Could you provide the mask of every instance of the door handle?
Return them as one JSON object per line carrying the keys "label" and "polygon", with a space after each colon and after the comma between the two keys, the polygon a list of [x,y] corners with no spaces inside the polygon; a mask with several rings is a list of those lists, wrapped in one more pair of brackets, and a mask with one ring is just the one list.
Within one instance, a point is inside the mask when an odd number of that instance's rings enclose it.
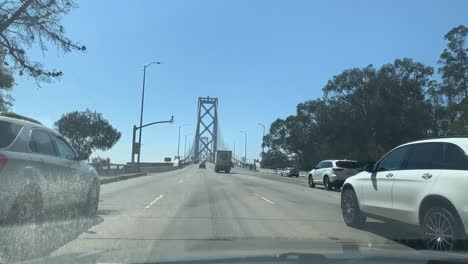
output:
{"label": "door handle", "polygon": [[423,179],[428,179],[432,178],[432,174],[428,173],[426,173],[421,176]]}
{"label": "door handle", "polygon": [[393,173],[389,173],[385,176],[388,178],[394,177],[393,176],[394,174]]}

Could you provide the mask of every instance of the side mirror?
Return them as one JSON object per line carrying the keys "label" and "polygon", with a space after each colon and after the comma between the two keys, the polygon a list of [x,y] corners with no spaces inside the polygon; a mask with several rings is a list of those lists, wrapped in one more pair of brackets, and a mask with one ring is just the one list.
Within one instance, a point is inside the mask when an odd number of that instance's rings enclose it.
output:
{"label": "side mirror", "polygon": [[318,167],[314,167],[314,170],[320,169]]}
{"label": "side mirror", "polygon": [[76,160],[80,161],[87,160],[89,159],[89,155],[85,153],[78,153],[79,154],[75,157],[75,161]]}
{"label": "side mirror", "polygon": [[366,164],[364,168],[364,171],[371,173],[374,172],[374,165],[372,164]]}

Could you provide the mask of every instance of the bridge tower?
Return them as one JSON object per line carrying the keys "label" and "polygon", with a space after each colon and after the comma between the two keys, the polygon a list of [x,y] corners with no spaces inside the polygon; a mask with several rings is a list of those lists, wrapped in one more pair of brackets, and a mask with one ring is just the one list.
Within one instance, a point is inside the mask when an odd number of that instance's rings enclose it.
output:
{"label": "bridge tower", "polygon": [[203,97],[199,97],[198,102],[198,108],[197,123],[194,146],[194,159],[198,161],[203,158],[210,161],[214,161],[217,148],[218,138],[217,139],[218,129],[218,98]]}

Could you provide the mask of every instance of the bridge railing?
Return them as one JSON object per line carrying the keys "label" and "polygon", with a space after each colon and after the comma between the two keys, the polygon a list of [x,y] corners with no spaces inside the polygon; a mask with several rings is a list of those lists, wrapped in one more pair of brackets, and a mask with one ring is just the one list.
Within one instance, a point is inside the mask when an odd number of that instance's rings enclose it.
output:
{"label": "bridge railing", "polygon": [[94,167],[94,168],[100,176],[109,176],[122,174],[137,173],[138,171],[138,167],[129,165],[128,164],[102,163],[90,163],[90,165]]}
{"label": "bridge railing", "polygon": [[97,172],[100,176],[110,176],[126,174],[137,173],[150,173],[163,172],[173,170],[178,168],[172,163],[167,163],[147,164],[143,163],[139,166],[135,162],[134,164],[130,163],[126,164],[117,164],[111,163],[107,164],[99,163],[90,163],[90,165],[94,167]]}

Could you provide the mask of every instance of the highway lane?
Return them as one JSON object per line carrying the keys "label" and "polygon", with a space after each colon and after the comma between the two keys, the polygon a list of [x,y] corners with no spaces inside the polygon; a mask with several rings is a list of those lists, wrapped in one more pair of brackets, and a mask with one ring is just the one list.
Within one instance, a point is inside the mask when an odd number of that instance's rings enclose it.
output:
{"label": "highway lane", "polygon": [[393,232],[391,226],[371,220],[364,231],[350,228],[343,223],[339,204],[339,193],[316,189],[311,189],[306,186],[268,178],[253,172],[236,169],[231,174],[215,173],[210,163],[207,169],[199,169],[196,165],[177,171],[103,185],[99,210],[99,222],[51,253],[51,256],[64,256],[94,252],[105,252],[112,251],[114,259],[106,259],[106,261],[129,261],[137,257],[147,257],[151,260],[162,258],[177,258],[198,253],[203,256],[225,251],[241,251],[252,252],[268,249],[292,251],[318,249],[359,250],[359,248],[383,248],[413,250],[399,240],[410,238],[406,232]]}
{"label": "highway lane", "polygon": [[45,256],[54,258],[93,254],[97,259],[105,252],[113,252],[98,262],[131,262],[137,259],[141,261],[168,258],[192,257],[197,254],[203,257],[215,255],[220,252],[256,253],[265,250],[278,250],[278,253],[317,250],[330,250],[346,252],[356,252],[371,249],[415,250],[420,246],[415,242],[416,235],[397,226],[370,220],[362,230],[347,227],[342,220],[340,208],[340,192],[309,188],[302,178],[283,178],[279,176],[263,174],[236,168],[230,174],[214,172],[212,164],[208,164],[207,169],[200,169],[194,165],[180,170],[163,173],[102,185],[98,216],[91,218],[70,217],[65,219],[49,219],[43,223],[14,227],[2,227],[0,237],[0,259],[17,260]]}

